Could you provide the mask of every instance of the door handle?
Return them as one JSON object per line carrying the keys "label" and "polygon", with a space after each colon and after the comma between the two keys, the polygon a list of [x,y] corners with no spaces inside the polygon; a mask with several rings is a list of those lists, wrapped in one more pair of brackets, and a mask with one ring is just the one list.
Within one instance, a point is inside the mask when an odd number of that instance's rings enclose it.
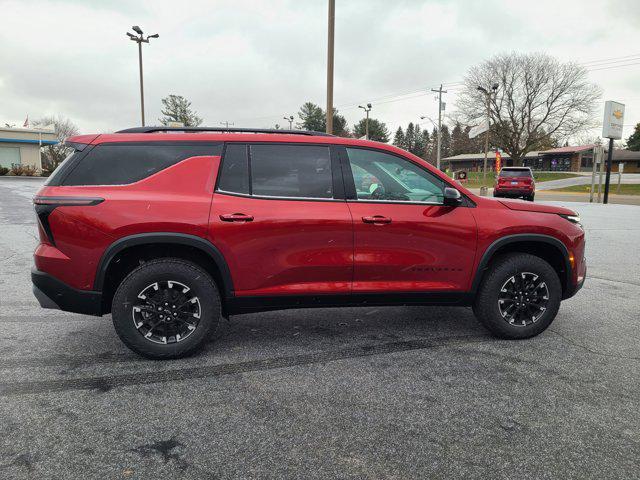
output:
{"label": "door handle", "polygon": [[227,222],[248,222],[253,221],[254,217],[253,216],[240,213],[235,213],[231,214],[222,214],[219,216],[220,220]]}
{"label": "door handle", "polygon": [[385,217],[380,215],[377,215],[373,216],[366,216],[362,217],[362,221],[365,223],[380,224],[387,224],[391,223],[392,219],[388,217]]}

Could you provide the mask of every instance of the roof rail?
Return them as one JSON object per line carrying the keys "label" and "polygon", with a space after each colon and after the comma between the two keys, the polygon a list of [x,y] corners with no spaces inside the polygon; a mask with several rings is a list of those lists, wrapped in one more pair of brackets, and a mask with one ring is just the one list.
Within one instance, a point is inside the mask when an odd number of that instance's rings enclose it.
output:
{"label": "roof rail", "polygon": [[236,128],[201,127],[173,127],[155,126],[153,127],[137,127],[125,129],[115,132],[116,133],[143,133],[166,132],[216,132],[223,133],[227,132],[246,133],[261,133],[284,134],[288,134],[314,136],[334,136],[323,132],[308,131],[306,130],[293,130],[271,129]]}

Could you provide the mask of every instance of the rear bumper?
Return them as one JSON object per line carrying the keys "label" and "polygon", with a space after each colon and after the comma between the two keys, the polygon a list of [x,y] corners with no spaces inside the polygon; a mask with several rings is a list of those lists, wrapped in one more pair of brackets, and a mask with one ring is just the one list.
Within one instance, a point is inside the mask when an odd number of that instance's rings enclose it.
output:
{"label": "rear bumper", "polygon": [[55,309],[71,312],[98,316],[102,315],[102,292],[78,290],[70,286],[50,275],[32,267],[31,273],[34,295],[39,302],[42,308]]}
{"label": "rear bumper", "polygon": [[494,189],[494,194],[499,196],[508,197],[529,196],[534,194],[536,190],[528,189]]}

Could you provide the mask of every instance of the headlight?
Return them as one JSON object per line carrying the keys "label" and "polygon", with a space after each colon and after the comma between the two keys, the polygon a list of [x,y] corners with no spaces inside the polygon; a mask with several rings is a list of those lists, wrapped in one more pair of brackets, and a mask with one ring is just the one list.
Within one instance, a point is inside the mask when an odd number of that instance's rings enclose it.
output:
{"label": "headlight", "polygon": [[573,223],[581,227],[582,229],[581,218],[579,215],[563,215],[561,214],[560,216]]}

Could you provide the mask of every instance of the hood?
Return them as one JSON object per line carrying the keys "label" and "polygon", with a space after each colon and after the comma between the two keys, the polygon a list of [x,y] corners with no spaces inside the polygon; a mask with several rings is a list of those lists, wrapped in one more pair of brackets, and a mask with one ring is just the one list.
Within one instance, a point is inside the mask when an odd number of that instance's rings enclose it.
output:
{"label": "hood", "polygon": [[512,210],[545,213],[565,215],[578,215],[575,211],[564,207],[549,205],[545,205],[537,203],[517,200],[499,200],[500,203]]}

